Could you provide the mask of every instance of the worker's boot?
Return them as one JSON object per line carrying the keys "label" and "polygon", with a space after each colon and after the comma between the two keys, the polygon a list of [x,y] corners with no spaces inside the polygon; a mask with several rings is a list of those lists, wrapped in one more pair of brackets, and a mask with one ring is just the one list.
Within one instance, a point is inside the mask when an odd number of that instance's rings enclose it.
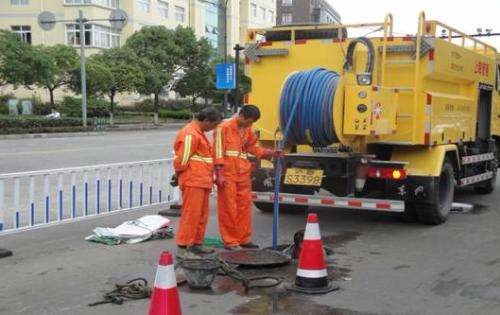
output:
{"label": "worker's boot", "polygon": [[214,249],[208,247],[200,244],[199,244],[189,247],[189,250],[198,255],[209,254],[210,254],[214,253]]}
{"label": "worker's boot", "polygon": [[176,257],[181,260],[188,259],[199,259],[202,257],[200,256],[191,250],[191,247],[179,246],[177,248]]}
{"label": "worker's boot", "polygon": [[241,244],[240,243],[240,247],[247,249],[258,249],[259,247],[258,245],[251,242],[247,242],[249,243]]}

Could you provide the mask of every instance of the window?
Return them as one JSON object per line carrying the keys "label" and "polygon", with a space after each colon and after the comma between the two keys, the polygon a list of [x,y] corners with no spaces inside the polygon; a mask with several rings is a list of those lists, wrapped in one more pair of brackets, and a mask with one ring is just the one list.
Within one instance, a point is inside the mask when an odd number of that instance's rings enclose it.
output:
{"label": "window", "polygon": [[10,1],[11,5],[27,5],[29,4],[29,0],[12,0]]}
{"label": "window", "polygon": [[270,10],[268,10],[268,17],[270,22],[274,23],[274,11]]}
{"label": "window", "polygon": [[499,91],[500,93],[500,64],[498,65],[497,66],[497,91]]}
{"label": "window", "polygon": [[266,18],[266,9],[262,7],[260,7],[260,15],[261,19],[265,20]]}
{"label": "window", "polygon": [[293,0],[282,0],[282,5],[285,6],[292,6],[293,4]]}
{"label": "window", "polygon": [[119,6],[119,0],[65,0],[64,3],[68,5],[81,5],[92,4],[113,8],[118,8]]}
{"label": "window", "polygon": [[169,18],[168,17],[168,3],[163,1],[159,1],[158,4],[158,12],[159,16],[165,19]]}
{"label": "window", "polygon": [[292,22],[292,14],[290,13],[283,13],[281,19],[281,24],[291,24]]}
{"label": "window", "polygon": [[140,11],[148,13],[149,11],[150,13],[151,0],[138,0],[138,4]]}
{"label": "window", "polygon": [[251,11],[251,15],[254,17],[257,17],[257,5],[255,3],[251,3],[250,6]]}
{"label": "window", "polygon": [[21,40],[27,43],[31,44],[32,42],[31,26],[11,26],[11,31],[16,34],[21,38]]}
{"label": "window", "polygon": [[[93,24],[85,24],[85,46],[90,46],[94,47],[103,48],[120,47],[120,35],[117,30],[110,27]],[[78,24],[66,24],[66,36],[68,45],[80,45],[80,33]]]}
{"label": "window", "polygon": [[176,21],[180,22],[184,22],[185,18],[185,7],[175,6],[175,15]]}

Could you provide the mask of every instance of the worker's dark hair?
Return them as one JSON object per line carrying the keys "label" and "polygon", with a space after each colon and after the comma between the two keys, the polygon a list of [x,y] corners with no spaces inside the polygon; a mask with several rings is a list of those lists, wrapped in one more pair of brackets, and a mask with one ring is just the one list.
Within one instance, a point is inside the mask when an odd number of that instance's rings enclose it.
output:
{"label": "worker's dark hair", "polygon": [[211,122],[221,121],[223,118],[223,116],[219,110],[214,107],[207,107],[199,111],[196,115],[196,119],[199,121],[203,121],[207,120]]}
{"label": "worker's dark hair", "polygon": [[253,105],[244,105],[241,109],[239,113],[241,115],[246,119],[251,118],[255,121],[256,121],[259,119],[261,114],[259,109],[257,106]]}

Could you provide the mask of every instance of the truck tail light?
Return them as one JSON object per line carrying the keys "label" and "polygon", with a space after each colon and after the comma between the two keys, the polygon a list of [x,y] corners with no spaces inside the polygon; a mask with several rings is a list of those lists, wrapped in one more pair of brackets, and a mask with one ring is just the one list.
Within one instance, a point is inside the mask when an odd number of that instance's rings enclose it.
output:
{"label": "truck tail light", "polygon": [[372,178],[383,179],[402,180],[406,178],[407,174],[406,175],[406,170],[402,169],[395,168],[379,167],[370,167],[368,170],[368,177]]}

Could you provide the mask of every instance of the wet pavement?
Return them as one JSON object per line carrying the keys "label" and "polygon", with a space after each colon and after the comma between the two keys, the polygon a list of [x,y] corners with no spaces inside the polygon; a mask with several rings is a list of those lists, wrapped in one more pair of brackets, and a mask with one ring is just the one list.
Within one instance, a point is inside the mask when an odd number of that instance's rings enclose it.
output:
{"label": "wet pavement", "polygon": [[[247,294],[241,283],[228,277],[216,276],[211,290],[192,290],[186,284],[179,287],[184,314],[339,314],[345,315],[388,314],[500,314],[500,193],[483,196],[475,195],[470,189],[457,193],[457,202],[473,203],[475,207],[469,212],[453,212],[447,223],[439,226],[425,226],[395,221],[389,214],[342,210],[316,209],[324,242],[334,253],[326,258],[328,275],[341,289],[328,294],[310,296],[286,291],[285,284],[295,280],[297,260],[281,267],[265,268],[239,268],[247,277],[267,273],[281,277],[287,282],[273,288],[251,289]],[[0,247],[14,250],[14,256],[0,259],[0,314],[144,314],[148,307],[148,300],[130,301],[122,305],[105,305],[89,308],[87,304],[101,299],[103,293],[113,288],[113,284],[144,276],[152,283],[159,254],[162,250],[175,251],[174,240],[158,240],[132,245],[108,246],[86,242],[82,239],[96,226],[115,226],[122,222],[158,210],[154,209],[120,214],[113,216],[0,237]],[[280,214],[279,244],[291,244],[296,231],[305,228],[306,214]],[[254,215],[254,242],[264,247],[271,245],[271,229],[272,215],[255,210]],[[218,237],[215,211],[211,211],[207,236]],[[171,217],[175,226],[179,218]]]}

